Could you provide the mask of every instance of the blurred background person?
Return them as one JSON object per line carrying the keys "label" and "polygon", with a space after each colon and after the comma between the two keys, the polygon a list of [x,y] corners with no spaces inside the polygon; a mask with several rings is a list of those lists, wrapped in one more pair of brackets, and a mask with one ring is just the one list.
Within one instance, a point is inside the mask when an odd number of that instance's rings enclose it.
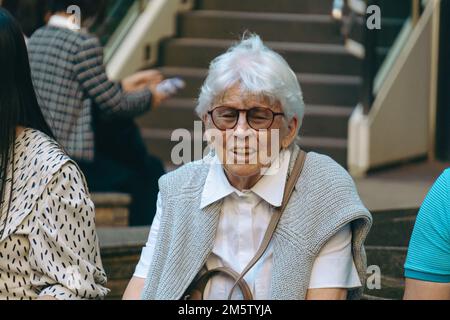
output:
{"label": "blurred background person", "polygon": [[[67,151],[78,163],[85,174],[92,192],[125,192],[132,196],[129,225],[150,225],[154,215],[158,189],[157,181],[164,172],[162,162],[148,153],[136,124],[134,118],[150,110],[158,107],[167,96],[157,91],[157,86],[163,79],[159,72],[152,70],[139,72],[125,79],[120,83],[109,81],[103,63],[103,49],[97,37],[87,31],[103,13],[106,1],[68,0],[48,1],[49,17],[48,24],[35,32],[29,41],[29,53],[33,80],[44,115],[56,136]],[[73,15],[68,13],[68,8],[73,5],[79,6],[81,15],[81,25],[77,25]]]}
{"label": "blurred background person", "polygon": [[102,299],[109,291],[105,288],[106,276],[102,264],[95,224],[95,212],[84,177],[75,162],[70,159],[54,138],[51,130],[47,124],[39,106],[33,87],[26,46],[20,27],[6,11],[0,7],[0,222],[0,299]]}

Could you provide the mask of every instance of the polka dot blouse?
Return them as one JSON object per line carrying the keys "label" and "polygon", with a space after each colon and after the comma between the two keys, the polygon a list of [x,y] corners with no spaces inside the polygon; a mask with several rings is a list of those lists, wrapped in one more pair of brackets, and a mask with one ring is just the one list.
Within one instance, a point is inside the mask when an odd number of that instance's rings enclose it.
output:
{"label": "polka dot blouse", "polygon": [[94,205],[90,199],[85,180],[78,168],[65,154],[55,142],[39,131],[26,129],[16,139],[13,157],[10,161],[5,195],[1,206],[2,210],[0,218],[0,299],[34,299],[40,296],[51,296],[58,299],[101,299],[109,292],[104,286],[106,282],[106,276],[102,266],[94,220],[95,216]]}

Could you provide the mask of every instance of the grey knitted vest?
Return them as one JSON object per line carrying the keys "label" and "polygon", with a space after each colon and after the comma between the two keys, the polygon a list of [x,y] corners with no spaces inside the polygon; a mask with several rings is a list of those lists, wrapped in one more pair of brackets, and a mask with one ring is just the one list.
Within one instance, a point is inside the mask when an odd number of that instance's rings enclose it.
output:
{"label": "grey knitted vest", "polygon": [[[329,157],[311,152],[307,156],[303,170],[272,239],[273,249],[273,272],[271,280],[271,299],[305,299],[313,264],[322,246],[340,229],[351,222],[353,258],[361,281],[365,285],[366,267],[366,257],[363,244],[372,224],[371,215],[361,202],[352,179],[344,169]],[[223,200],[218,201],[200,210],[200,202],[204,184],[212,157],[208,156],[202,160],[190,163],[162,177],[159,182],[162,204],[162,213],[156,246],[142,295],[142,299],[160,299],[165,300],[180,299],[187,288],[206,262],[213,247]],[[299,151],[299,147],[293,146],[289,172],[292,168]],[[351,299],[360,298],[362,289],[350,290],[348,297]]]}

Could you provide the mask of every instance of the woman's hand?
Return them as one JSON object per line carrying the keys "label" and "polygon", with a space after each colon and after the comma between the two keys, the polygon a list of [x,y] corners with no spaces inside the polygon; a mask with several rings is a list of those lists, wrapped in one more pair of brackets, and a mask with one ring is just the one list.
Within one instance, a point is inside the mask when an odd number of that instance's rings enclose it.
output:
{"label": "woman's hand", "polygon": [[141,300],[141,294],[144,287],[145,282],[145,278],[133,277],[130,281],[126,289],[122,299],[125,300]]}

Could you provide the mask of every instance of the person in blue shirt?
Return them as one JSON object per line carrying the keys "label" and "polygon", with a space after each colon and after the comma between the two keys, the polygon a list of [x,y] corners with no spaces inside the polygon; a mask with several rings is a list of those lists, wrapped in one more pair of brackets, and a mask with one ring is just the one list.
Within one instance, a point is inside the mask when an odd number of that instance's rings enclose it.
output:
{"label": "person in blue shirt", "polygon": [[404,299],[450,299],[450,169],[446,169],[434,184],[425,199],[419,211],[410,242],[405,267],[405,278],[406,278]]}

